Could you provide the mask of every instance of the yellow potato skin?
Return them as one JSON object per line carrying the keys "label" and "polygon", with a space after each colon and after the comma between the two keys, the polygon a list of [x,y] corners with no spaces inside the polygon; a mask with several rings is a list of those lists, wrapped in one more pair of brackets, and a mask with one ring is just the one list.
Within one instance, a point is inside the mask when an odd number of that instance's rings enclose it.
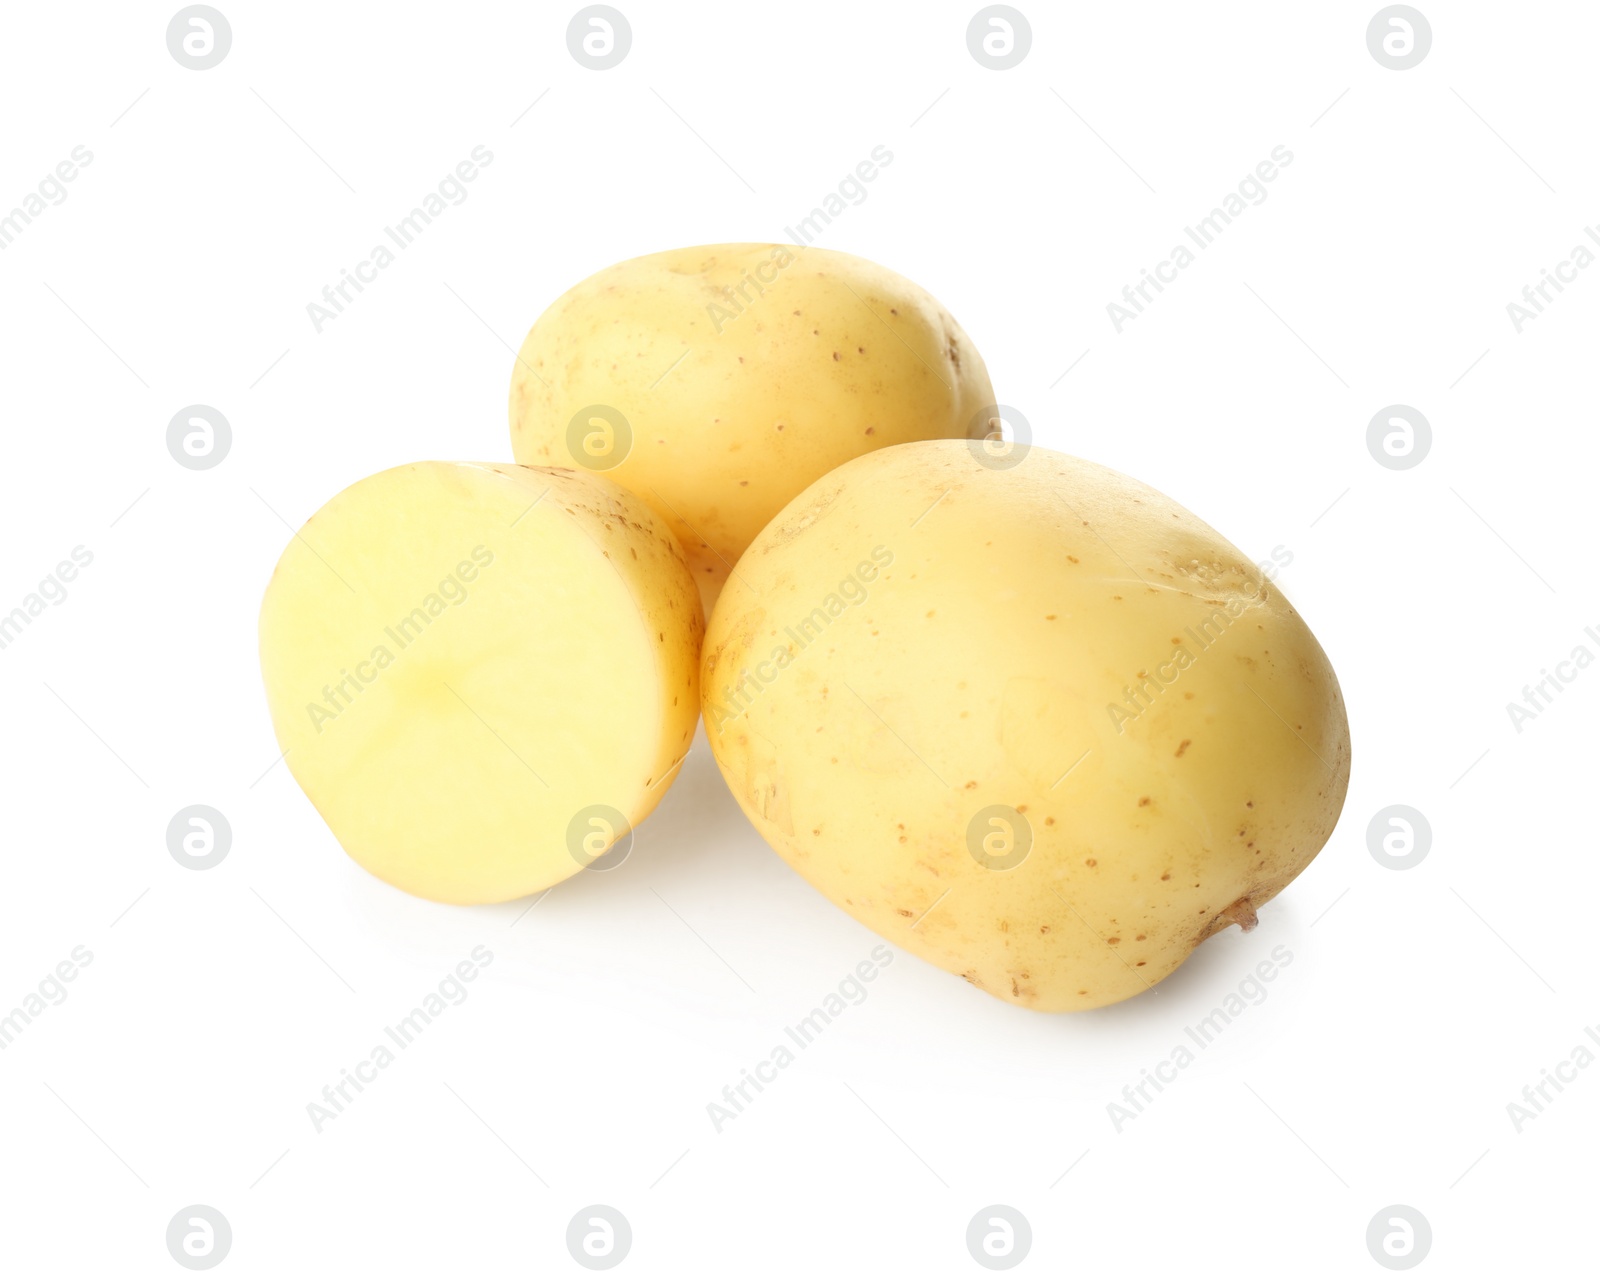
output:
{"label": "yellow potato skin", "polygon": [[[855,460],[813,485],[754,540],[708,625],[700,679],[709,741],[730,788],[762,836],[814,887],[881,935],[1003,1000],[1041,1011],[1077,1011],[1119,1002],[1163,980],[1210,934],[1236,920],[1245,924],[1307,865],[1333,832],[1349,782],[1350,740],[1342,695],[1327,657],[1301,618],[1252,561],[1193,515],[1147,485],[1084,461],[1034,447],[1011,469],[984,464],[967,442],[909,443]],[[1022,844],[1031,830],[1031,850],[1012,868],[981,865],[970,848],[998,857]],[[993,805],[1021,813],[996,826],[980,814]]]}
{"label": "yellow potato skin", "polygon": [[[515,361],[509,397],[513,455],[523,464],[597,469],[646,500],[675,531],[685,549],[708,614],[731,568],[760,529],[809,484],[846,461],[878,448],[919,439],[983,437],[995,397],[983,361],[962,328],[928,292],[884,267],[848,254],[793,245],[735,244],[686,248],[629,260],[600,271],[562,296],[533,324]],[[621,413],[626,429],[581,417],[573,447],[573,417],[598,404]]]}
{"label": "yellow potato skin", "polygon": [[410,893],[441,902],[472,904],[514,899],[553,885],[585,867],[574,853],[574,821],[584,831],[577,844],[596,857],[621,829],[582,814],[604,804],[633,829],[661,800],[692,741],[698,717],[698,655],[704,627],[697,591],[674,537],[641,500],[595,474],[514,465],[424,462],[381,472],[346,488],[309,519],[286,547],[265,593],[259,620],[261,664],[272,720],[285,763],[349,855],[371,873]]}

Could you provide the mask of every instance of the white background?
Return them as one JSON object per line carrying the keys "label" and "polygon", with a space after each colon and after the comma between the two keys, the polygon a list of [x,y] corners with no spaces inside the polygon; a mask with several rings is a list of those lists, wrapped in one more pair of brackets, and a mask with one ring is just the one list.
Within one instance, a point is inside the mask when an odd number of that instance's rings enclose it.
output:
{"label": "white background", "polygon": [[[977,1271],[963,1237],[975,1211],[1002,1202],[1031,1220],[1030,1270],[1376,1272],[1364,1235],[1374,1213],[1396,1202],[1423,1211],[1435,1236],[1424,1270],[1490,1272],[1591,1262],[1598,1066],[1517,1131],[1506,1108],[1600,1021],[1593,934],[1596,669],[1518,733],[1505,708],[1600,625],[1592,534],[1598,269],[1588,270],[1518,335],[1505,308],[1600,223],[1594,6],[1429,4],[1433,49],[1414,70],[1386,70],[1367,51],[1364,3],[1024,7],[1034,44],[1015,70],[985,70],[966,49],[973,4],[647,4],[621,0],[634,44],[615,70],[584,69],[565,44],[574,6],[221,4],[234,44],[214,70],[186,70],[166,50],[164,5],[7,6],[0,62],[0,213],[83,144],[94,160],[0,255],[1,611],[16,605],[78,544],[95,560],[0,657],[6,824],[0,896],[0,1015],[82,944],[93,961],[0,1055],[0,1261],[8,1271],[176,1272],[163,1235],[181,1206],[210,1204],[234,1229],[225,1271],[569,1271],[567,1221],[596,1201],[623,1211],[635,1237],[624,1271]],[[958,316],[1039,442],[1125,470],[1176,497],[1256,558],[1293,553],[1279,581],[1331,655],[1349,707],[1356,757],[1345,814],[1325,851],[1248,934],[1221,933],[1154,994],[1083,1016],[1034,1016],[903,954],[794,1066],[718,1134],[705,1109],[880,942],[802,883],[749,829],[701,743],[621,870],[577,877],[539,903],[462,910],[407,898],[352,865],[276,758],[254,649],[258,600],[289,530],[357,477],[416,458],[506,460],[510,348],[560,292],[611,261],[690,243],[777,239],[880,143],[894,162],[817,242],[879,260],[929,288]],[[305,308],[480,143],[493,163],[392,267],[319,335]],[[495,956],[469,993],[319,1134],[306,1109],[478,944]],[[1293,165],[1121,335],[1105,308],[1280,144]],[[1106,1110],[1281,943],[1293,965],[1137,1119],[1116,1130]],[[223,412],[235,437],[222,465],[194,473],[167,454],[167,421],[195,402]],[[224,812],[234,845],[218,868],[192,872],[167,853],[167,821],[193,802]],[[1398,402],[1428,417],[1434,445],[1420,466],[1396,473],[1368,455],[1368,420]],[[1427,816],[1432,853],[1406,872],[1374,862],[1367,822],[1395,802]]]}

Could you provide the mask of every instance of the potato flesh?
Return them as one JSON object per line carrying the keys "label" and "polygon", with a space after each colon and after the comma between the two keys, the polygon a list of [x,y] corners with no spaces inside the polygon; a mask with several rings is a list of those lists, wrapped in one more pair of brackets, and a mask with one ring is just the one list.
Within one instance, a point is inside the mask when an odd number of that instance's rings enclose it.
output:
{"label": "potato flesh", "polygon": [[287,765],[351,857],[383,880],[430,899],[472,904],[514,898],[556,883],[584,866],[569,849],[569,825],[578,811],[604,804],[635,826],[657,803],[694,734],[701,615],[692,581],[670,534],[641,502],[593,475],[519,467],[422,463],[376,474],[340,494],[311,519],[284,552],[262,605],[261,658],[274,724]]}
{"label": "potato flesh", "polygon": [[787,245],[711,245],[657,254],[614,265],[580,284],[555,302],[528,333],[513,370],[509,410],[514,454],[524,464],[594,468],[597,459],[573,453],[568,436],[574,415],[598,403],[619,410],[627,420],[633,441],[623,460],[603,472],[649,502],[680,538],[709,611],[731,568],[760,529],[811,482],[844,462],[871,450],[917,439],[983,437],[994,395],[982,360],[955,320],[926,291],[881,266],[846,254]]}
{"label": "potato flesh", "polygon": [[[1332,831],[1348,784],[1349,740],[1342,699],[1328,660],[1298,615],[1241,552],[1163,495],[1109,470],[1034,448],[1014,470],[984,467],[961,442],[911,444],[863,458],[816,484],[756,539],[722,598],[708,628],[701,684],[709,739],[730,786],[763,836],[812,884],[874,930],[1002,999],[1041,1010],[1081,1010],[1122,1000],[1168,976],[1208,934],[1271,898],[1305,867]],[[1022,812],[1034,840],[1025,860],[1010,870],[981,867],[968,848],[968,824],[995,804]],[[1143,703],[1125,693],[1147,674]]]}

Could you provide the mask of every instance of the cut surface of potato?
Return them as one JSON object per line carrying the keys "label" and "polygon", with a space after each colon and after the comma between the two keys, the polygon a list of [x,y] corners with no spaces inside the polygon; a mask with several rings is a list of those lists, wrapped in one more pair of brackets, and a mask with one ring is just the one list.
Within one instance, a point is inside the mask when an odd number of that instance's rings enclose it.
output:
{"label": "cut surface of potato", "polygon": [[464,904],[526,896],[578,872],[650,813],[691,744],[697,716],[697,653],[703,625],[697,592],[673,536],[643,502],[598,476],[570,471],[506,465],[425,462],[384,471],[345,489],[311,518],[285,549],[266,592],[260,616],[261,660],[273,722],[287,766],[350,856],[385,882],[430,899]]}
{"label": "cut surface of potato", "polygon": [[876,932],[1005,1001],[1040,1010],[1075,1011],[1124,1000],[1164,979],[1208,936],[1233,922],[1249,929],[1258,910],[1304,869],[1332,833],[1349,783],[1350,744],[1344,704],[1330,663],[1309,629],[1261,568],[1188,511],[1148,486],[1097,465],[1034,447],[1013,453],[947,440],[907,444],[858,458],[814,484],[756,537],[708,623],[701,684],[708,739],[731,789],[761,834],[806,880]]}
{"label": "cut surface of potato", "polygon": [[891,270],[849,254],[789,244],[725,244],[662,252],[613,265],[579,284],[553,303],[528,333],[513,367],[509,413],[514,456],[524,464],[570,466],[603,473],[646,499],[679,535],[709,611],[731,568],[757,532],[808,484],[854,456],[913,439],[984,437],[995,398],[983,361],[964,331],[932,295]]}

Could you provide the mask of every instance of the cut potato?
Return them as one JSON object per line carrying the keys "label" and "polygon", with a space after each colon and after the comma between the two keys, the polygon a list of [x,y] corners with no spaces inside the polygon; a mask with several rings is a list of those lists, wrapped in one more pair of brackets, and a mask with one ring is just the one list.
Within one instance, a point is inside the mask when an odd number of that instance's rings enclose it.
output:
{"label": "cut potato", "polygon": [[273,722],[288,767],[350,856],[375,875],[415,895],[455,903],[501,902],[545,888],[581,870],[653,810],[691,743],[697,719],[697,655],[703,627],[698,594],[675,539],[645,503],[600,476],[556,469],[428,462],[388,470],[354,484],[325,505],[287,545],[267,590],[260,615],[261,660]]}
{"label": "cut potato", "polygon": [[848,254],[793,245],[731,243],[663,252],[613,265],[576,286],[550,306],[528,333],[513,368],[509,411],[514,455],[523,464],[570,466],[604,473],[650,502],[684,545],[708,613],[733,565],[758,531],[807,485],[847,460],[876,449],[917,439],[985,437],[995,399],[983,361],[962,328],[928,292],[886,268]]}
{"label": "cut potato", "polygon": [[707,630],[701,684],[709,741],[733,793],[764,838],[812,885],[878,933],[1005,1001],[1048,1012],[1082,1010],[1124,1000],[1166,978],[1205,938],[1233,922],[1249,929],[1258,910],[1305,868],[1334,830],[1351,768],[1348,723],[1337,679],[1314,635],[1262,571],[1206,524],[1155,490],[1108,469],[1038,448],[1004,457],[975,443],[909,443],[856,459],[812,485],[759,534],[736,568],[749,587],[724,590]]}

